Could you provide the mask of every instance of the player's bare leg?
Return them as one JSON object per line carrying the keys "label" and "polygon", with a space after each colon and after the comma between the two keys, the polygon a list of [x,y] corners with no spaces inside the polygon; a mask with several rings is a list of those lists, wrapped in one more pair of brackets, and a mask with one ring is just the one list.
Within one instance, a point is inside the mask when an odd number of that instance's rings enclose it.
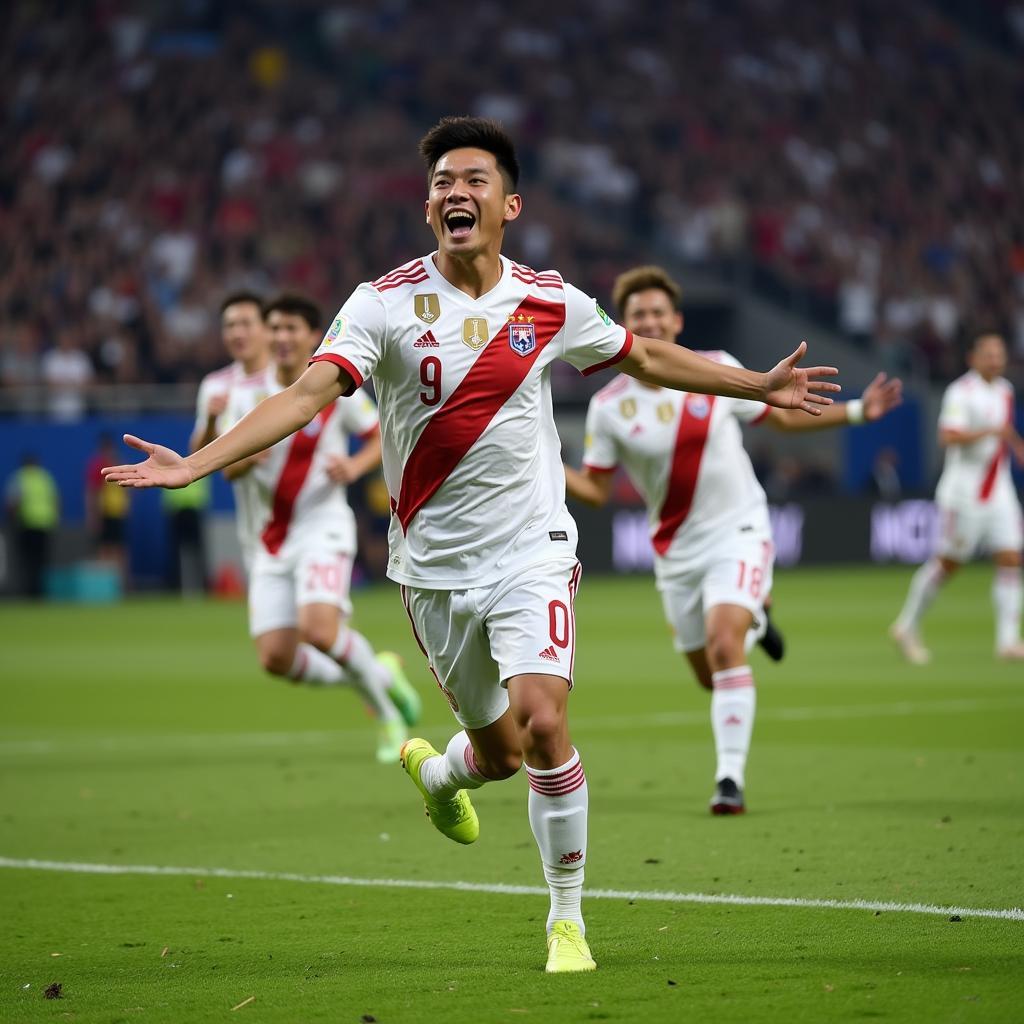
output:
{"label": "player's bare leg", "polygon": [[340,668],[333,660],[311,645],[302,641],[298,629],[290,627],[267,631],[256,636],[254,640],[261,664],[268,673],[294,682],[315,686],[333,686],[344,683],[344,675]]}
{"label": "player's bare leg", "polygon": [[398,763],[401,746],[407,738],[404,717],[389,692],[396,683],[394,671],[379,661],[368,640],[350,627],[338,606],[323,601],[301,605],[298,610],[299,631],[307,642],[332,659],[338,665],[344,679],[358,691],[379,724],[377,760],[383,763]]}
{"label": "player's bare leg", "polygon": [[890,628],[889,634],[909,664],[926,665],[931,659],[931,652],[924,646],[920,633],[920,622],[939,590],[960,568],[960,563],[944,557],[933,556],[920,566],[913,576],[904,605],[899,615]]}
{"label": "player's bare leg", "polygon": [[996,623],[996,653],[999,658],[1016,661],[1024,659],[1024,645],[1021,641],[1022,582],[1022,560],[1020,551],[1003,550],[994,553],[995,573],[992,589],[992,598]]}
{"label": "player's bare leg", "polygon": [[716,790],[710,802],[710,810],[717,815],[744,813],[745,772],[756,708],[756,693],[752,671],[747,661],[748,638],[755,618],[748,608],[731,604],[719,604],[708,609],[705,617],[706,645],[699,660],[694,651],[688,656],[703,686],[710,682],[712,691],[711,718],[716,747],[717,761],[715,776]]}

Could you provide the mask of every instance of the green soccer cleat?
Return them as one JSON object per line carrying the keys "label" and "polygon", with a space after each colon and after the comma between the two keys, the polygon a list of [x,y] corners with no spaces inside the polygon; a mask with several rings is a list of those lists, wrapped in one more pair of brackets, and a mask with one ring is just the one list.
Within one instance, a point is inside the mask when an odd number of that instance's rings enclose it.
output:
{"label": "green soccer cleat", "polygon": [[572,921],[562,920],[553,922],[552,929],[547,938],[548,957],[545,969],[546,973],[586,972],[596,970],[597,965],[593,958],[588,945],[578,925]]}
{"label": "green soccer cleat", "polygon": [[400,758],[402,766],[422,794],[427,816],[433,825],[444,835],[456,842],[465,845],[475,842],[479,836],[479,821],[466,790],[458,790],[452,798],[444,799],[431,795],[421,781],[420,774],[423,762],[432,757],[442,756],[423,738],[411,738],[401,747]]}
{"label": "green soccer cleat", "polygon": [[378,743],[376,753],[376,760],[382,764],[394,764],[400,761],[402,747],[408,737],[406,727],[402,719],[395,719],[379,721],[378,732]]}
{"label": "green soccer cleat", "polygon": [[421,697],[405,675],[401,658],[393,652],[380,652],[375,659],[390,673],[392,681],[387,691],[388,696],[400,713],[406,725],[411,727],[418,722],[421,714],[422,704]]}

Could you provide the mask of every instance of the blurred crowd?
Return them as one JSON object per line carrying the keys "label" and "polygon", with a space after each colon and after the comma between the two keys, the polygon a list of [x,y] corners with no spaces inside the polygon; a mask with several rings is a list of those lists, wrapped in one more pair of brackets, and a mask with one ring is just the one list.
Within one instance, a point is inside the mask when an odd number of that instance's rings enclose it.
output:
{"label": "blurred crowd", "polygon": [[1024,359],[1024,65],[968,38],[925,5],[851,0],[794,8],[783,0],[687,0],[666,4],[603,0],[465,5],[388,0],[375,4],[156,2],[143,6],[98,0],[61,7],[15,1],[3,13],[0,61],[4,146],[0,153],[0,379],[6,389],[46,382],[55,414],[72,418],[95,383],[189,383],[223,362],[215,311],[230,288],[300,288],[333,310],[356,284],[430,249],[423,221],[424,175],[414,148],[423,130],[444,113],[470,112],[499,118],[512,130],[522,149],[526,215],[509,236],[507,252],[529,265],[556,268],[585,288],[606,297],[614,275],[630,262],[666,255],[742,279],[831,322],[861,346],[879,346],[889,366],[924,365],[938,378],[959,372],[958,341],[979,323],[998,325]]}

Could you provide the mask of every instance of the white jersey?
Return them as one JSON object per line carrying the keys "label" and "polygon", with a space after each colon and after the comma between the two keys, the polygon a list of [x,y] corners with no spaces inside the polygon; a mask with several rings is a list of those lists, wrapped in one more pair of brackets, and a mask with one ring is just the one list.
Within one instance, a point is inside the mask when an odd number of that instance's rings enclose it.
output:
{"label": "white jersey", "polygon": [[313,360],[328,360],[345,369],[357,386],[372,373],[380,407],[384,473],[393,505],[388,576],[401,583],[428,589],[462,589],[494,583],[526,566],[574,554],[578,535],[564,500],[564,479],[550,393],[550,366],[559,357],[588,374],[625,357],[633,341],[630,334],[610,320],[593,299],[566,283],[556,271],[536,272],[502,257],[500,281],[477,300],[455,288],[439,273],[430,254],[409,263],[374,282],[360,285],[341,309]]}
{"label": "white jersey", "polygon": [[[766,496],[755,475],[743,444],[739,421],[756,422],[766,415],[769,407],[760,402],[695,394],[646,386],[622,374],[594,396],[588,409],[583,465],[596,472],[609,472],[622,464],[646,503],[658,582],[688,572],[705,560],[709,550],[729,531],[748,527],[755,535],[771,535]],[[735,366],[741,365],[731,356],[721,352],[704,352],[704,356]]]}
{"label": "white jersey", "polygon": [[[206,375],[200,383],[197,395],[195,423],[193,429],[193,437],[205,433],[208,421],[210,404],[215,397],[228,397],[236,385],[254,386],[265,379],[265,370],[247,376],[240,362],[236,361]],[[259,532],[262,527],[261,508],[253,481],[247,476],[232,483],[236,514],[236,529],[245,565],[249,566],[258,541]],[[223,414],[216,420],[217,434],[222,433],[228,425]]]}
{"label": "white jersey", "polygon": [[[989,435],[970,444],[949,445],[946,449],[943,471],[936,492],[938,503],[948,506],[973,507],[1015,500],[1015,490],[1011,474],[1008,448],[1004,440]],[[1008,381],[1001,377],[988,382],[973,370],[954,381],[944,392],[939,419],[939,428],[965,431],[998,428],[1014,421],[1014,388]]]}
{"label": "white jersey", "polygon": [[[377,410],[372,400],[364,391],[351,398],[339,399],[325,407],[306,427],[274,445],[243,479],[251,478],[259,509],[258,548],[274,556],[287,546],[322,544],[334,550],[355,553],[356,541],[354,516],[346,500],[346,488],[329,479],[326,463],[334,456],[348,456],[350,435],[366,439],[378,430]],[[285,390],[277,379],[275,368],[271,366],[260,375],[232,388],[225,420],[229,425],[237,422],[268,396]]]}

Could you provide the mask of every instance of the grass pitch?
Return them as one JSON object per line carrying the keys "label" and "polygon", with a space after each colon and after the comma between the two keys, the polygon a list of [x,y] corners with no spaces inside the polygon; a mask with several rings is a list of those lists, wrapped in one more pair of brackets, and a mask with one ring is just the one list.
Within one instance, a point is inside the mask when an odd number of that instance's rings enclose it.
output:
{"label": "grass pitch", "polygon": [[[748,816],[714,820],[706,812],[714,765],[706,696],[671,649],[650,579],[585,579],[578,600],[577,684],[570,710],[592,793],[588,888],[637,892],[637,896],[585,899],[589,938],[600,968],[594,976],[544,976],[544,895],[328,884],[312,876],[533,887],[543,883],[525,812],[525,779],[496,784],[475,795],[483,832],[474,847],[456,848],[431,829],[402,770],[374,764],[372,726],[350,693],[294,689],[260,676],[238,604],[137,600],[115,608],[5,606],[0,666],[0,857],[90,865],[184,868],[174,875],[101,874],[0,866],[0,1021],[295,1022],[681,1021],[1011,1021],[1022,1017],[1024,921],[973,916],[968,909],[1020,907],[1024,817],[1024,670],[993,661],[988,570],[979,567],[953,582],[927,621],[936,662],[925,670],[903,666],[884,637],[910,576],[907,570],[783,572],[776,581],[776,616],[791,645],[782,667],[754,655],[760,710],[748,772]],[[439,745],[454,731],[448,710],[425,669],[393,588],[356,595],[357,623],[379,647],[399,650],[427,699],[423,734]],[[959,913],[657,901],[642,896],[654,892],[967,907]],[[296,878],[237,877],[246,870]],[[43,997],[56,982],[61,998]]]}

